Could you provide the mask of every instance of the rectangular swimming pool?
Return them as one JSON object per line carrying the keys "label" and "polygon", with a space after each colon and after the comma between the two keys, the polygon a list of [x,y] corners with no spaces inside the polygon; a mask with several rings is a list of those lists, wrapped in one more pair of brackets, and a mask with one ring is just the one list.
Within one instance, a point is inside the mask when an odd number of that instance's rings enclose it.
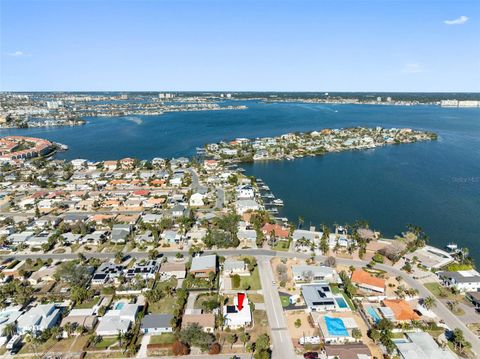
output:
{"label": "rectangular swimming pool", "polygon": [[341,336],[349,336],[348,332],[341,318],[337,318],[329,317],[325,316],[324,318],[327,328],[328,331],[330,335]]}
{"label": "rectangular swimming pool", "polygon": [[124,303],[123,302],[120,302],[116,303],[116,304],[114,309],[116,310],[120,310],[124,307]]}
{"label": "rectangular swimming pool", "polygon": [[367,306],[366,309],[367,312],[374,321],[376,323],[380,321],[381,319],[377,312],[371,306]]}
{"label": "rectangular swimming pool", "polygon": [[348,308],[348,306],[345,300],[343,299],[345,298],[337,297],[336,296],[335,301],[336,301],[339,308],[343,309]]}

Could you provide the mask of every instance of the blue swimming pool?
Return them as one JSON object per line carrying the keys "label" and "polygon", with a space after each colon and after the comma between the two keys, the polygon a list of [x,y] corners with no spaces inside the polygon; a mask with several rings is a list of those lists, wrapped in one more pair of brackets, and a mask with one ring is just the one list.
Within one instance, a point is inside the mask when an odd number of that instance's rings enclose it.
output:
{"label": "blue swimming pool", "polygon": [[367,306],[366,309],[367,312],[375,322],[377,322],[381,320],[381,319],[377,312],[371,306]]}
{"label": "blue swimming pool", "polygon": [[116,310],[120,310],[124,307],[124,303],[123,302],[119,302],[118,304],[117,302],[114,309]]}
{"label": "blue swimming pool", "polygon": [[343,309],[348,308],[348,306],[346,302],[343,298],[339,297],[335,298],[335,299],[339,308]]}
{"label": "blue swimming pool", "polygon": [[324,318],[327,328],[328,332],[330,335],[341,336],[347,336],[349,335],[347,330],[342,320],[343,319],[330,317],[325,316]]}

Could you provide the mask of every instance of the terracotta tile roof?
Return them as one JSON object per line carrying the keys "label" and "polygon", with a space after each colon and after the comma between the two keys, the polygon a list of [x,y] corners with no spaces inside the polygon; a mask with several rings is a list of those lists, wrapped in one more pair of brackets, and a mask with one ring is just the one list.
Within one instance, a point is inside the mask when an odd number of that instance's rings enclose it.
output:
{"label": "terracotta tile roof", "polygon": [[410,306],[406,301],[401,299],[395,300],[383,300],[384,305],[390,308],[393,312],[395,316],[396,320],[402,321],[415,320],[419,320],[420,318],[413,310]]}
{"label": "terracotta tile roof", "polygon": [[267,223],[263,226],[262,231],[264,234],[268,234],[272,233],[273,230],[274,232],[276,237],[284,238],[288,238],[289,234],[289,230],[284,228],[277,224],[273,224]]}
{"label": "terracotta tile roof", "polygon": [[355,270],[352,274],[351,279],[353,283],[364,284],[376,287],[383,288],[385,287],[385,280],[380,278],[375,277],[370,274],[362,269],[355,269]]}

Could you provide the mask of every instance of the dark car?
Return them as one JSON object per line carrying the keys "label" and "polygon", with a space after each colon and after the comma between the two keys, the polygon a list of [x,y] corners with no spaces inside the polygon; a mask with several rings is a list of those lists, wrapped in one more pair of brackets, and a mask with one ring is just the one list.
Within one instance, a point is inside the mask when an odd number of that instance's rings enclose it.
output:
{"label": "dark car", "polygon": [[307,359],[318,359],[319,357],[317,352],[306,352],[308,353],[304,353],[304,358]]}

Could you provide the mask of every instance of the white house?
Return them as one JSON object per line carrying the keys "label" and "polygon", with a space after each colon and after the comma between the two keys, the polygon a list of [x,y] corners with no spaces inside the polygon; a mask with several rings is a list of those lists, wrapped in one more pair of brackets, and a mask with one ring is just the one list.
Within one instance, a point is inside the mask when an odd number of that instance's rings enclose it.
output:
{"label": "white house", "polygon": [[255,200],[251,199],[240,199],[236,201],[235,206],[237,213],[241,215],[250,210],[253,211],[259,210],[262,208],[261,207]]}
{"label": "white house", "polygon": [[24,334],[28,332],[38,333],[55,326],[58,322],[61,316],[60,309],[55,305],[57,304],[39,304],[31,308],[17,319],[17,332],[20,334]]}
{"label": "white house", "polygon": [[192,207],[199,207],[204,206],[204,200],[203,202],[204,197],[205,196],[199,193],[195,193],[193,194],[192,194],[189,201],[189,205]]}
{"label": "white house", "polygon": [[105,315],[100,320],[98,325],[96,329],[96,334],[102,336],[112,336],[116,335],[120,332],[125,334],[129,329],[131,325],[135,320],[137,313],[139,309],[139,305],[135,304],[131,304],[126,301],[119,301],[114,304],[113,309],[107,311]]}
{"label": "white house", "polygon": [[251,310],[247,296],[241,293],[244,297],[242,305],[239,311],[238,303],[239,299],[238,294],[234,299],[234,305],[225,305],[223,309],[224,317],[224,325],[229,328],[235,330],[246,326],[251,324],[252,320]]}
{"label": "white house", "polygon": [[450,287],[455,287],[461,292],[480,292],[480,275],[478,271],[471,269],[473,270],[468,270],[453,272],[445,271],[438,274],[441,280],[443,285]]}
{"label": "white house", "polygon": [[236,189],[236,194],[238,199],[252,199],[255,197],[255,193],[253,187],[249,185],[245,185],[241,186],[238,186]]}

